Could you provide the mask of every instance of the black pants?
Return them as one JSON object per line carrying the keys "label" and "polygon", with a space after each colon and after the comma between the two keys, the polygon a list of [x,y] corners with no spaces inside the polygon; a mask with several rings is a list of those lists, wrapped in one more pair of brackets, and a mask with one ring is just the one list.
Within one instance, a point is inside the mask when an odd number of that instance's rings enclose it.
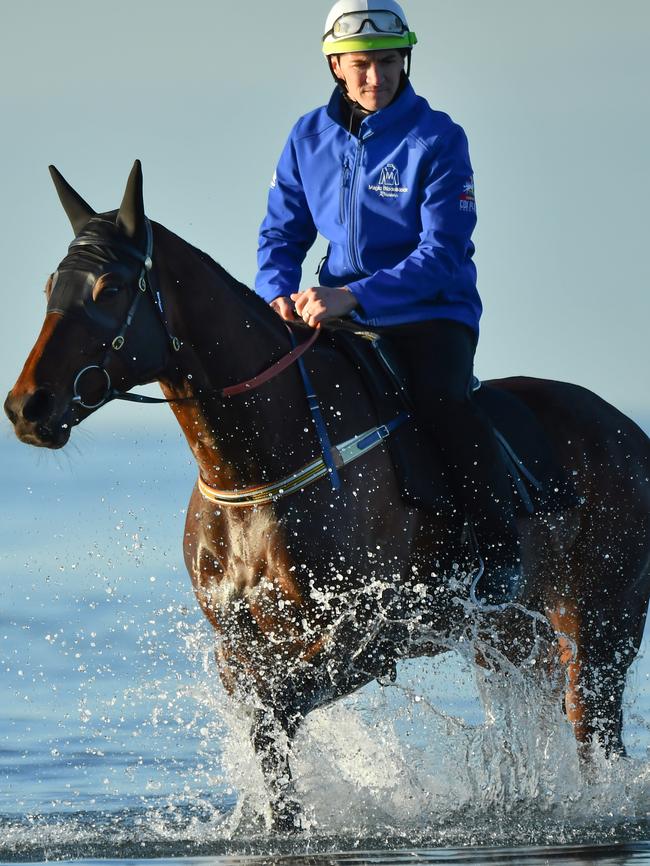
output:
{"label": "black pants", "polygon": [[440,450],[451,477],[456,506],[470,517],[480,542],[497,537],[507,541],[516,537],[511,483],[504,465],[499,446],[488,419],[471,398],[470,389],[477,338],[470,328],[456,321],[440,319],[382,329],[382,336],[390,343],[403,370],[420,426],[429,431]]}

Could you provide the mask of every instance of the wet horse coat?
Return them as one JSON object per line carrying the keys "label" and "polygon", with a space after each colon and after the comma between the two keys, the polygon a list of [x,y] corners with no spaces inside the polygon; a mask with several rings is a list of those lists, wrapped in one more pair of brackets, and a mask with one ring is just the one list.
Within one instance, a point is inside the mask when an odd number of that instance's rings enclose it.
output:
{"label": "wet horse coat", "polygon": [[[441,572],[458,529],[448,516],[404,505],[386,449],[378,448],[342,471],[343,486],[334,493],[326,478],[294,495],[251,508],[216,506],[193,487],[184,536],[185,559],[199,604],[218,634],[218,669],[227,688],[249,708],[276,826],[294,827],[297,812],[288,769],[289,743],[305,713],[393,670],[396,658],[438,652],[473,623],[461,582],[451,589]],[[49,308],[43,328],[4,407],[19,437],[29,444],[56,449],[66,444],[71,430],[109,397],[111,387],[124,391],[157,378],[184,432],[205,484],[226,491],[275,481],[312,460],[320,451],[296,366],[257,389],[232,399],[221,396],[220,388],[252,377],[292,349],[286,328],[266,304],[206,256],[158,224],[152,224],[153,268],[150,272],[140,166],[136,162],[119,211],[98,215],[56,174],[55,181],[78,238],[48,288]],[[622,751],[622,696],[627,672],[641,641],[650,587],[650,442],[635,424],[598,397],[576,385],[514,377],[490,384],[523,400],[543,427],[565,472],[573,479],[581,504],[557,526],[543,516],[522,521],[526,608],[544,613],[558,634],[557,653],[568,670],[564,706],[584,751],[597,739],[609,751]],[[318,343],[305,357],[335,443],[380,423],[362,378],[344,355]],[[529,617],[514,608],[494,617],[508,659],[518,663],[532,641]]]}

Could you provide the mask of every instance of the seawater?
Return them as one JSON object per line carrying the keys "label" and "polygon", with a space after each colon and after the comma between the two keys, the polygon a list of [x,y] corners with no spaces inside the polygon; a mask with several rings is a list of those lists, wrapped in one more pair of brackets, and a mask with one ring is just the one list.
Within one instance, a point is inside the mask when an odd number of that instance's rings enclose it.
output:
{"label": "seawater", "polygon": [[185,511],[196,470],[180,432],[171,424],[113,430],[92,423],[77,431],[65,452],[44,452],[21,445],[8,433],[0,444],[3,513],[0,580],[0,862],[82,858],[260,858],[261,863],[284,859],[313,862],[624,863],[650,862],[645,840],[650,838],[650,665],[643,651],[631,673],[626,694],[625,737],[629,760],[598,763],[588,781],[580,774],[571,732],[561,713],[516,681],[505,688],[498,678],[477,672],[468,656],[458,652],[399,665],[397,682],[373,685],[309,717],[296,742],[294,768],[307,829],[299,838],[281,838],[266,831],[261,779],[246,736],[247,723],[225,695],[214,670],[212,633],[195,603],[180,552]]}

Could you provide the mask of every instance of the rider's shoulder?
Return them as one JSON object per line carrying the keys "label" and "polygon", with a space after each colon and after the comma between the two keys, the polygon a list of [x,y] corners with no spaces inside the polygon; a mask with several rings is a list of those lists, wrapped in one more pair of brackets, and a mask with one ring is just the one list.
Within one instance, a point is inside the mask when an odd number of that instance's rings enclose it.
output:
{"label": "rider's shoulder", "polygon": [[416,109],[413,115],[417,117],[418,126],[427,131],[439,135],[452,134],[462,129],[462,126],[450,117],[446,111],[431,107],[426,99],[422,96],[416,96],[415,101],[415,105]]}
{"label": "rider's shoulder", "polygon": [[416,96],[416,109],[412,116],[414,120],[413,133],[426,145],[434,147],[444,141],[450,142],[466,140],[465,132],[462,126],[455,121],[444,111],[432,108],[424,97]]}
{"label": "rider's shoulder", "polygon": [[327,113],[327,106],[321,106],[308,112],[300,117],[294,125],[291,132],[291,136],[295,139],[302,139],[320,135],[328,129],[336,125],[335,120]]}

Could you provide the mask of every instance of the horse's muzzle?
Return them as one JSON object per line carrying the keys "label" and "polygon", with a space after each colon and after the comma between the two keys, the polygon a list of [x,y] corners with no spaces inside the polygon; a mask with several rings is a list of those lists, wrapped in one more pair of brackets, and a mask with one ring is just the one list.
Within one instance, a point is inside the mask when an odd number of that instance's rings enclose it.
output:
{"label": "horse's muzzle", "polygon": [[8,394],[4,404],[5,411],[14,428],[17,437],[26,444],[54,449],[62,448],[69,439],[71,427],[69,408],[63,412],[57,411],[55,395],[46,388],[40,387],[30,393],[16,394],[12,391]]}

